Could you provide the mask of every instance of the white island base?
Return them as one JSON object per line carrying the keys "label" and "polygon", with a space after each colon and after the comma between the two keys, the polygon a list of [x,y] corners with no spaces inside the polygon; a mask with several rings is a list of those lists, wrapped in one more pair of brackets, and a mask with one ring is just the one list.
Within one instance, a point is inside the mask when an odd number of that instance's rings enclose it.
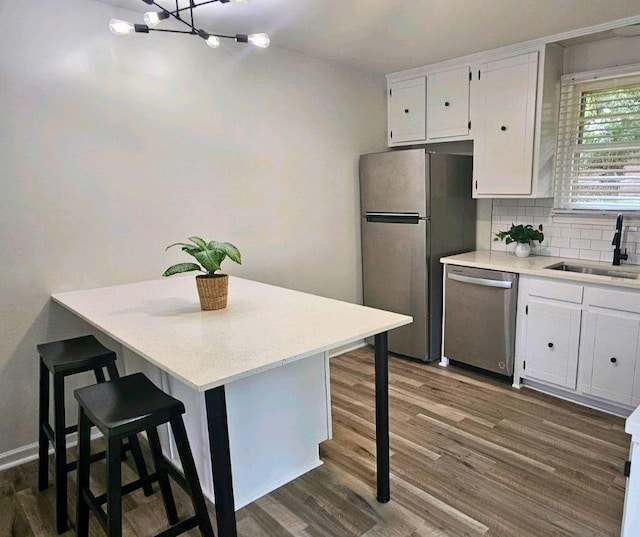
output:
{"label": "white island base", "polygon": [[[225,385],[235,508],[239,509],[323,463],[319,456],[319,444],[331,437],[331,416],[329,382],[329,358],[325,352],[244,378],[229,383]],[[123,351],[126,374],[142,371],[160,388],[183,402],[186,409],[184,420],[204,494],[211,501],[215,503],[208,440],[204,394],[196,391],[124,347]],[[164,454],[180,469],[180,462],[165,425],[160,432]]]}

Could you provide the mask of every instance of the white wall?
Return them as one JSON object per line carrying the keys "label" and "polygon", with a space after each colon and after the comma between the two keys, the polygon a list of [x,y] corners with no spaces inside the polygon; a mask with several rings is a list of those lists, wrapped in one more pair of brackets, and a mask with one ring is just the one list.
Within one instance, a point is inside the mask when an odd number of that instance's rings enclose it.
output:
{"label": "white wall", "polygon": [[235,243],[243,254],[244,265],[240,268],[227,259],[222,268],[229,273],[354,302],[361,301],[357,166],[360,153],[385,149],[385,79],[275,48],[261,50],[232,43],[213,51],[196,37],[157,34],[114,37],[106,29],[110,17],[131,19],[134,14],[97,2],[82,0],[0,2],[0,228],[2,232],[0,267],[0,454],[36,441],[37,384],[36,343],[88,332],[88,327],[48,301],[51,293],[156,278],[172,263],[187,260],[179,250],[164,253],[164,246],[194,234]]}
{"label": "white wall", "polygon": [[614,37],[591,43],[570,46],[565,49],[564,60],[564,74],[576,73],[630,64],[640,63],[640,36],[634,37]]}

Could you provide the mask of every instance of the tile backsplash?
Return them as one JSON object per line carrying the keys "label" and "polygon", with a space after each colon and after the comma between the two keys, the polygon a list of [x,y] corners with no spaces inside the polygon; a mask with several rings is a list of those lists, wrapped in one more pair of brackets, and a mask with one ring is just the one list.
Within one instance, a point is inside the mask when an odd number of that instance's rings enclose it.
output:
{"label": "tile backsplash", "polygon": [[[609,224],[605,225],[576,223],[554,223],[550,213],[553,205],[553,198],[542,199],[494,199],[492,207],[491,230],[491,249],[499,251],[514,251],[515,244],[507,245],[502,241],[493,241],[496,232],[510,229],[511,224],[532,224],[536,227],[542,223],[545,240],[540,244],[536,244],[532,249],[532,254],[560,257],[580,258],[586,260],[612,262],[613,256],[613,247],[611,243],[615,226]],[[636,226],[629,226],[625,224],[623,228],[622,249],[626,248],[630,258],[623,264],[640,264],[640,229]]]}

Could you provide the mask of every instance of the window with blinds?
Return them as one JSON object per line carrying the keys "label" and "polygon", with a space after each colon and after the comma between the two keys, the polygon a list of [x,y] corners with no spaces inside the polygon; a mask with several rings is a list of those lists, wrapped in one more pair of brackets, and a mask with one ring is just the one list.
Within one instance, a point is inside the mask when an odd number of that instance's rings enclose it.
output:
{"label": "window with blinds", "polygon": [[640,211],[640,72],[636,74],[586,80],[578,80],[574,77],[563,77],[560,110],[560,119],[557,154],[554,213],[587,213],[591,211]]}

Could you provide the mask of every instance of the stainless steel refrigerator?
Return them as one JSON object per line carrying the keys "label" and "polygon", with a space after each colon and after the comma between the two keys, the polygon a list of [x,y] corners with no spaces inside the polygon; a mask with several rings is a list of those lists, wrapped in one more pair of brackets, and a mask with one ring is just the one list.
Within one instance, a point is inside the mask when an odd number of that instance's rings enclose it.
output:
{"label": "stainless steel refrigerator", "polygon": [[426,361],[440,359],[442,332],[442,266],[439,260],[443,256],[473,250],[475,246],[476,209],[471,190],[472,182],[472,157],[428,152],[424,149],[409,149],[362,155],[360,159],[360,182],[362,226],[363,291],[365,305],[414,316],[414,323],[390,332],[388,343],[390,352]]}

